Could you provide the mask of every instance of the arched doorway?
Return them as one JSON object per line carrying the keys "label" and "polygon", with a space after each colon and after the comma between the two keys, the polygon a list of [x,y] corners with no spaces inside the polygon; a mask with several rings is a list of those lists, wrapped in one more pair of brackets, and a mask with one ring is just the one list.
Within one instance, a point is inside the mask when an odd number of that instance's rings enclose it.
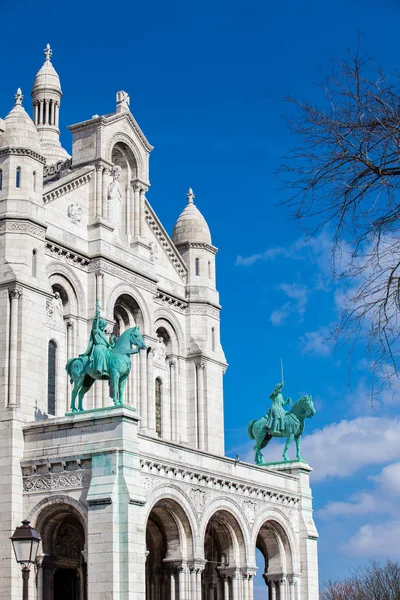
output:
{"label": "arched doorway", "polygon": [[146,600],[168,600],[174,598],[187,598],[188,584],[189,575],[185,566],[188,560],[193,558],[192,539],[191,528],[187,517],[183,509],[176,501],[169,499],[162,499],[155,504],[149,515],[146,530],[146,546],[147,550],[146,567]]}
{"label": "arched doorway", "polygon": [[38,521],[38,529],[42,538],[42,546],[43,552],[41,568],[38,578],[38,600],[87,600],[87,569],[84,557],[85,543],[85,534],[80,517],[73,507],[65,505],[59,505],[47,511]]}
{"label": "arched doorway", "polygon": [[219,510],[213,514],[208,523],[206,528],[204,542],[204,555],[206,562],[202,577],[202,600],[229,600],[233,597],[238,597],[240,584],[241,566],[245,565],[245,546],[242,531],[235,517],[229,512],[225,510]]}
{"label": "arched doorway", "polygon": [[256,545],[258,552],[258,561],[260,568],[256,578],[256,587],[259,588],[263,577],[265,584],[265,600],[286,600],[292,597],[290,587],[298,584],[294,579],[293,574],[292,555],[287,535],[282,526],[274,520],[267,520],[261,527],[257,536]]}

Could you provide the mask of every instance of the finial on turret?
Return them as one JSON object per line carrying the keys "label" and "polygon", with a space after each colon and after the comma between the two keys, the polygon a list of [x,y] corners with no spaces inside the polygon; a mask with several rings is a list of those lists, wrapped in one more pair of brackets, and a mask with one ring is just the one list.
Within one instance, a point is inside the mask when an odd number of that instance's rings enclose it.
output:
{"label": "finial on turret", "polygon": [[21,88],[18,88],[16,93],[15,96],[15,105],[22,105],[23,97],[22,93]]}
{"label": "finial on turret", "polygon": [[44,49],[44,53],[46,60],[46,61],[50,61],[52,56],[52,51],[50,45],[51,44],[47,44],[45,50]]}
{"label": "finial on turret", "polygon": [[189,190],[187,194],[187,199],[189,204],[194,203],[194,200],[195,196],[193,192],[192,188],[189,188]]}

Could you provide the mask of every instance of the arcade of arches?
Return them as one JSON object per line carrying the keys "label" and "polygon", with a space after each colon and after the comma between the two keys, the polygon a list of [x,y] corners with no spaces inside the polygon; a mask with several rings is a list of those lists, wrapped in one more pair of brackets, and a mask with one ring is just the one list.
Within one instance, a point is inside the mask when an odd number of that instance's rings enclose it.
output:
{"label": "arcade of arches", "polygon": [[[255,563],[256,547],[249,548],[242,531],[248,526],[244,522],[241,526],[229,510],[222,509],[215,512],[208,521],[203,536],[199,532],[195,532],[181,506],[171,499],[162,499],[154,505],[148,517],[146,532],[147,555],[146,560],[146,600],[240,600],[253,600],[253,583],[257,570]],[[271,520],[266,520],[259,530],[257,537],[256,546],[261,552],[264,560],[265,568],[262,575],[265,583],[265,600],[299,600],[299,585],[293,573],[291,551],[287,537],[281,525]]]}

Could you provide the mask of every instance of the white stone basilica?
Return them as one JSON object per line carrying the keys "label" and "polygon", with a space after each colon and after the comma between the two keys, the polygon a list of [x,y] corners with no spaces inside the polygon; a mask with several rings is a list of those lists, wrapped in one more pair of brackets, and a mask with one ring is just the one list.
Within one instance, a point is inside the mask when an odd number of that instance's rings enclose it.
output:
{"label": "white stone basilica", "polygon": [[[0,123],[0,326],[3,342],[0,349],[1,490],[0,495],[0,599],[20,600],[22,592],[21,573],[8,538],[22,519],[29,519],[41,536],[39,555],[30,578],[30,599],[44,600],[253,600],[257,547],[265,557],[263,598],[273,600],[318,600],[317,534],[313,519],[308,466],[303,463],[273,464],[263,468],[224,457],[223,406],[223,376],[227,365],[220,341],[220,308],[216,282],[216,255],[209,229],[190,192],[170,238],[147,199],[149,156],[152,148],[131,113],[128,93],[118,92],[115,112],[72,125],[72,158],[60,145],[58,124],[62,91],[47,45],[44,63],[35,78],[32,92],[33,119],[25,112],[21,90],[16,93],[14,107]],[[96,382],[85,400],[84,412],[68,415],[71,388],[65,369],[66,360],[86,350],[97,298],[109,325],[108,333],[121,334],[126,328],[139,324],[147,349],[134,356],[123,407],[113,408],[106,382]]]}

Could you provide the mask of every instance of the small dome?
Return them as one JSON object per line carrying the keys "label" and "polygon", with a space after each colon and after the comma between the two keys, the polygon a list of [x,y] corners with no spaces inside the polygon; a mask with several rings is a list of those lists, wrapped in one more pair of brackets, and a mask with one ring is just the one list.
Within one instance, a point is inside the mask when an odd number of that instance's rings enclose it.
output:
{"label": "small dome", "polygon": [[26,148],[34,151],[42,155],[42,151],[39,136],[33,122],[22,106],[22,102],[23,96],[19,87],[15,99],[15,106],[4,119],[5,127],[5,131],[0,137],[0,147],[7,147]]}
{"label": "small dome", "polygon": [[61,96],[61,89],[60,80],[59,76],[51,62],[52,51],[49,44],[46,45],[45,55],[46,59],[44,63],[41,68],[36,75],[33,86],[32,91],[32,96],[36,93],[45,90],[58,92]]}
{"label": "small dome", "polygon": [[176,246],[189,242],[194,242],[205,243],[211,246],[211,234],[207,223],[205,219],[193,202],[194,196],[192,189],[190,189],[187,195],[188,201],[187,205],[180,215],[175,225],[172,236],[172,240]]}

